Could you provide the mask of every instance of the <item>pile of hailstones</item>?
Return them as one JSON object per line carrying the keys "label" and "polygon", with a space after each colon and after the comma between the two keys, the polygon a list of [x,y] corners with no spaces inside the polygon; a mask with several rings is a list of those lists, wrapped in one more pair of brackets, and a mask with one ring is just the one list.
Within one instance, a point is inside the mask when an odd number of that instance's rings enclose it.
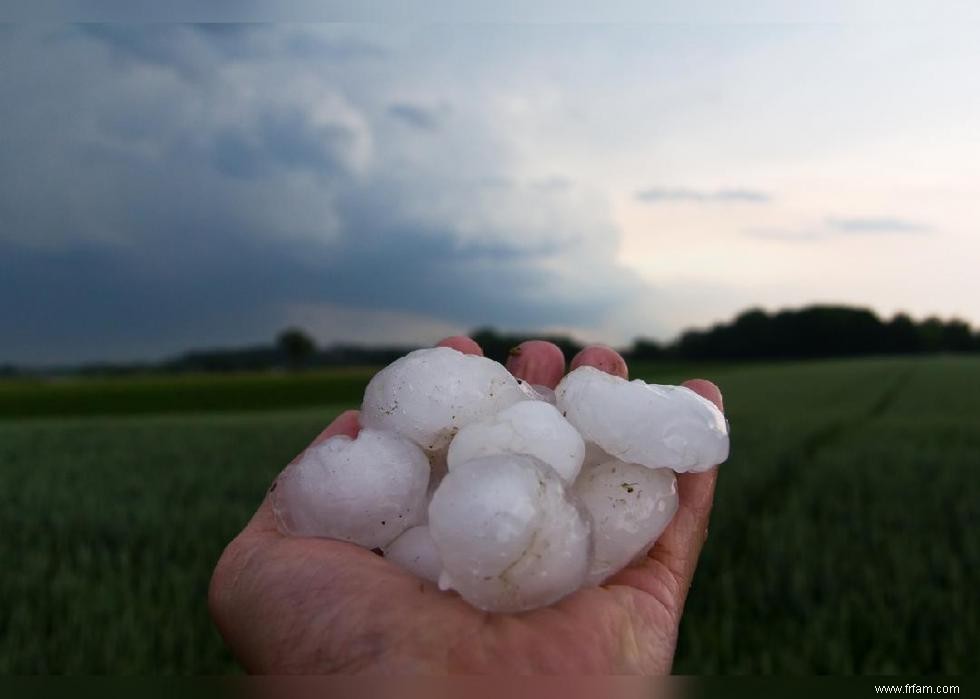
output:
{"label": "pile of hailstones", "polygon": [[582,587],[600,583],[648,551],[666,527],[679,505],[674,472],[703,471],[727,459],[729,445],[727,421],[715,405],[685,387],[631,382],[585,366],[570,372],[553,391],[517,380],[500,363],[445,347],[415,351],[387,366],[371,380],[364,395],[358,437],[334,436],[310,448],[281,474],[272,496],[279,528],[288,535],[333,538],[384,551],[384,556],[412,573],[458,593],[471,604],[486,611],[515,612],[547,605]]}

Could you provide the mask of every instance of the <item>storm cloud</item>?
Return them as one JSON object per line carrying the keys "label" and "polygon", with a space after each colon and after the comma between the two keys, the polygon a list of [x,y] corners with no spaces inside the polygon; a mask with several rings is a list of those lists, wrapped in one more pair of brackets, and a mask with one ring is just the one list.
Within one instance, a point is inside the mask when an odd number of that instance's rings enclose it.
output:
{"label": "storm cloud", "polygon": [[[385,79],[369,86],[351,76],[351,64],[384,65],[387,49],[333,30],[306,35],[292,28],[89,27],[18,30],[1,45],[4,138],[0,143],[0,259],[0,324],[17,330],[2,337],[0,361],[51,362],[160,356],[186,347],[266,340],[301,309],[325,305],[369,312],[403,313],[465,328],[490,323],[511,329],[595,323],[641,285],[614,262],[617,236],[601,195],[556,174],[557,188],[512,176],[496,135],[457,110],[424,107],[402,94],[385,95]],[[437,150],[465,158],[438,157],[394,132],[407,127],[437,139]]]}

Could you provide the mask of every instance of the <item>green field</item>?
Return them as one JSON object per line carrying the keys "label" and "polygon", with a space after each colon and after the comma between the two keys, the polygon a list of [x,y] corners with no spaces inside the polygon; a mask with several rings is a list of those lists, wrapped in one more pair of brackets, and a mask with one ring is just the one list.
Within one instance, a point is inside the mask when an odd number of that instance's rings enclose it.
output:
{"label": "green field", "polygon": [[[696,374],[715,379],[722,387],[732,427],[733,457],[722,469],[711,532],[683,621],[676,670],[687,673],[780,672],[941,674],[974,671],[980,639],[980,536],[980,357],[833,361],[721,367],[639,367],[633,373],[658,382],[673,382]],[[295,375],[0,383],[0,673],[217,673],[236,669],[207,617],[205,598],[210,571],[224,545],[247,519],[278,470],[341,409],[354,405],[367,371]]]}

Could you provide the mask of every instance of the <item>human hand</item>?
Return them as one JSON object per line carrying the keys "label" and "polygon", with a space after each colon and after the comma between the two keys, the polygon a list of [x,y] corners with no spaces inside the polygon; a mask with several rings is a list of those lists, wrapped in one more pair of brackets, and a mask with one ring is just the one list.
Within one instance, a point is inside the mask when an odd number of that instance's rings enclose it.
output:
{"label": "human hand", "polygon": [[[446,593],[370,551],[349,543],[327,539],[287,537],[278,532],[268,494],[246,528],[227,546],[214,571],[209,592],[209,606],[216,625],[238,660],[249,672],[287,674],[377,673],[394,674],[492,673],[497,674],[667,674],[671,668],[682,611],[706,534],[718,469],[703,472],[678,475],[679,510],[644,561],[626,568],[601,586],[581,589],[552,606],[512,615],[486,613],[472,607],[454,593]],[[564,374],[565,362],[560,350],[551,343],[532,341],[523,343],[507,364],[514,375],[530,383],[554,387]],[[607,347],[593,346],[578,353],[570,368],[586,364],[626,378],[627,368],[622,356]],[[339,434],[355,436],[359,428],[357,411],[345,411],[312,444]],[[684,384],[722,408],[722,397],[714,383],[695,379]],[[470,338],[455,337],[439,343],[468,353],[483,354]]]}

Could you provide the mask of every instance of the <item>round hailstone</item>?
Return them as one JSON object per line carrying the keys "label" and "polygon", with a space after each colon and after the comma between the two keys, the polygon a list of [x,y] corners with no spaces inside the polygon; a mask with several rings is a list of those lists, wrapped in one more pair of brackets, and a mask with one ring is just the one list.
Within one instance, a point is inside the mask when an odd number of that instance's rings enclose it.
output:
{"label": "round hailstone", "polygon": [[436,583],[439,578],[442,568],[441,559],[430,534],[429,527],[424,525],[410,528],[403,533],[384,549],[384,557],[420,578]]}
{"label": "round hailstone", "polygon": [[556,389],[557,406],[588,442],[592,442],[611,455],[623,461],[655,468],[669,468],[677,472],[704,471],[727,460],[729,448],[728,425],[721,411],[711,402],[686,387],[648,384],[640,380],[628,381],[591,367],[580,367],[566,376]]}
{"label": "round hailstone", "polygon": [[597,585],[638,557],[645,555],[673,517],[678,507],[678,497],[675,474],[669,469],[651,469],[643,466],[612,460],[584,470],[574,485],[573,492],[592,516],[594,553],[586,584]]}
{"label": "round hailstone", "polygon": [[289,535],[323,537],[346,540],[370,549],[386,545],[408,528],[424,518],[430,464],[420,448],[410,441],[395,434],[371,429],[362,429],[355,440],[343,434],[336,436],[308,449],[278,477],[272,495],[272,502],[279,528]]}
{"label": "round hailstone", "polygon": [[569,499],[564,483],[553,470],[535,457],[524,455],[495,455],[476,459],[460,464],[451,470],[435,493],[429,509],[430,532],[443,561],[443,572],[438,583],[442,589],[455,589],[471,604],[486,611],[516,612],[550,604],[579,588],[584,581],[590,562],[591,537],[588,515]]}
{"label": "round hailstone", "polygon": [[479,457],[497,454],[528,454],[536,457],[553,468],[567,483],[573,483],[580,470],[585,452],[585,443],[580,435],[555,407],[546,402],[535,400],[517,403],[484,420],[470,424],[459,431],[450,445],[448,455],[448,469],[452,470],[461,464]]}
{"label": "round hailstone", "polygon": [[360,416],[361,424],[366,427],[394,431],[410,439],[428,452],[436,452],[446,447],[459,429],[527,398],[515,379],[502,365],[484,357],[468,355],[447,347],[416,350],[397,360],[375,375],[366,388]]}

